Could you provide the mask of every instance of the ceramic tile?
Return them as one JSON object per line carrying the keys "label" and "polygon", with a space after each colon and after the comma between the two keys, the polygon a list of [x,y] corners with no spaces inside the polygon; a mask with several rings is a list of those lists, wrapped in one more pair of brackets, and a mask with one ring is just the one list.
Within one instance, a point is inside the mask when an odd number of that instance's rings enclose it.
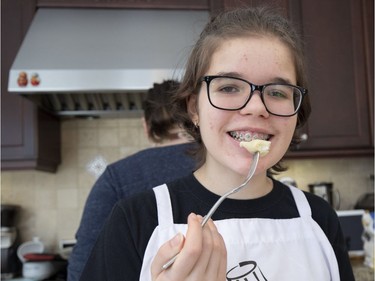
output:
{"label": "ceramic tile", "polygon": [[35,192],[35,196],[37,199],[36,209],[39,210],[52,209],[56,208],[57,204],[57,191],[55,186],[40,187],[38,186],[36,191]]}
{"label": "ceramic tile", "polygon": [[77,147],[78,143],[78,132],[76,128],[65,128],[67,129],[62,129],[61,143],[62,147]]}
{"label": "ceramic tile", "polygon": [[100,154],[96,156],[86,165],[86,171],[92,175],[96,178],[99,178],[105,170],[108,164],[108,161]]}
{"label": "ceramic tile", "polygon": [[139,143],[142,138],[146,138],[143,132],[142,132],[137,128],[129,127],[125,129],[125,128],[119,130],[119,142],[121,145],[128,146],[133,146],[138,147]]}
{"label": "ceramic tile", "polygon": [[72,128],[76,129],[78,126],[78,124],[77,119],[70,119],[66,120],[62,120],[61,123],[61,128],[64,132],[65,129],[72,129]]}
{"label": "ceramic tile", "polygon": [[125,118],[123,119],[119,119],[118,125],[123,128],[136,127],[134,128],[142,129],[142,119],[140,118]]}
{"label": "ceramic tile", "polygon": [[19,205],[23,209],[27,210],[28,209],[32,210],[36,208],[36,199],[35,191],[32,185],[28,185],[30,186],[14,186],[10,192],[10,194],[2,194],[2,196],[6,197],[8,202],[11,204]]}
{"label": "ceramic tile", "polygon": [[51,173],[48,173],[39,171],[35,171],[35,176],[34,180],[36,189],[44,188],[54,190],[55,182],[56,179],[55,174]]}
{"label": "ceramic tile", "polygon": [[58,230],[56,234],[57,240],[66,239],[74,239],[77,230],[80,222],[81,216],[77,214],[77,210],[72,209],[70,210],[59,210],[57,214],[57,220],[59,223],[57,226],[57,230]]}
{"label": "ceramic tile", "polygon": [[[79,169],[78,180],[78,188],[79,190],[84,189],[91,188],[94,184],[96,180],[96,178],[94,177],[86,171],[86,169],[81,168]],[[85,200],[87,198],[80,198],[80,200],[84,199]]]}
{"label": "ceramic tile", "polygon": [[86,168],[86,165],[94,159],[99,153],[99,149],[96,147],[94,148],[85,148],[79,149],[78,154],[78,167],[82,168]]}
{"label": "ceramic tile", "polygon": [[13,188],[12,185],[12,172],[1,172],[1,195],[3,196],[0,196],[1,198],[1,204],[9,204],[12,203],[7,200],[9,200],[9,196],[11,193]]}
{"label": "ceramic tile", "polygon": [[37,219],[35,227],[36,225],[35,232],[31,235],[40,237],[40,239],[44,244],[46,248],[46,251],[55,249],[53,247],[56,243],[56,230],[58,226],[57,210],[53,209],[44,209],[46,210],[41,210],[36,213]]}
{"label": "ceramic tile", "polygon": [[77,119],[77,126],[79,129],[90,128],[94,128],[94,129],[98,127],[98,119],[89,118],[87,119]]}
{"label": "ceramic tile", "polygon": [[353,208],[355,202],[359,196],[367,192],[374,192],[373,185],[369,177],[373,170],[373,159],[370,157],[366,158],[348,158],[295,160],[290,160],[286,161],[290,169],[277,177],[284,176],[289,176],[293,178],[297,181],[297,185],[302,189],[307,191],[309,190],[308,185],[312,183],[321,182],[332,182],[334,186],[340,193],[340,209],[348,209]]}
{"label": "ceramic tile", "polygon": [[89,194],[92,189],[92,187],[94,184],[93,182],[92,184],[88,184],[85,186],[80,186],[77,193],[78,203],[78,211],[80,217],[83,211],[87,198]]}
{"label": "ceramic tile", "polygon": [[102,119],[98,119],[97,123],[99,128],[117,128],[119,125],[119,121],[118,119],[104,118]]}
{"label": "ceramic tile", "polygon": [[119,152],[120,150],[118,146],[114,147],[107,147],[99,148],[98,153],[99,151],[99,155],[101,155],[108,163],[109,164],[114,162],[120,159],[119,156]]}
{"label": "ceramic tile", "polygon": [[98,145],[98,130],[95,128],[83,128],[78,131],[78,145],[80,148],[95,147]]}
{"label": "ceramic tile", "polygon": [[19,172],[12,172],[12,176],[11,179],[12,185],[22,187],[31,187],[34,185],[35,181],[35,172],[33,171],[21,171]]}
{"label": "ceramic tile", "polygon": [[57,192],[57,208],[60,209],[74,209],[78,207],[78,194],[77,189],[76,189],[70,188],[72,189],[59,189]]}
{"label": "ceramic tile", "polygon": [[55,186],[57,188],[68,188],[66,189],[73,188],[77,188],[77,180],[78,176],[77,167],[75,166],[60,166],[58,170],[58,173],[55,174],[56,179]]}
{"label": "ceramic tile", "polygon": [[59,170],[62,167],[76,167],[78,164],[78,154],[79,148],[75,147],[63,147],[62,150],[62,157],[61,163],[58,167]]}
{"label": "ceramic tile", "polygon": [[125,146],[120,148],[120,159],[127,157],[139,151],[139,149],[131,146]]}
{"label": "ceramic tile", "polygon": [[119,137],[118,130],[115,128],[99,128],[98,137],[98,146],[101,147],[117,147],[119,144]]}

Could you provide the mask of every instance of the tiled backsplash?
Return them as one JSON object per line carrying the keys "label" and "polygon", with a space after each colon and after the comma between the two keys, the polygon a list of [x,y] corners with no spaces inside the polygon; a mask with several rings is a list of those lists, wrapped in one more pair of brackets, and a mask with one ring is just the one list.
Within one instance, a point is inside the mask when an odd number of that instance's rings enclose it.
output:
{"label": "tiled backsplash", "polygon": [[[55,174],[36,171],[9,171],[1,173],[1,204],[16,204],[22,207],[20,214],[18,227],[23,241],[31,240],[35,236],[39,236],[50,251],[57,250],[58,244],[61,239],[73,239],[80,220],[84,204],[88,194],[96,179],[95,172],[100,172],[104,164],[118,160],[150,145],[144,134],[141,119],[107,119],[75,120],[62,121],[62,163]],[[341,195],[341,209],[347,209],[352,208],[355,202],[361,194],[374,191],[373,183],[369,177],[374,171],[374,164],[372,156],[361,158],[336,158],[312,160],[301,160],[285,161],[290,170],[277,177],[288,176],[294,178],[300,188],[306,190],[309,183],[320,181],[329,181],[334,183],[334,187],[338,189]]]}

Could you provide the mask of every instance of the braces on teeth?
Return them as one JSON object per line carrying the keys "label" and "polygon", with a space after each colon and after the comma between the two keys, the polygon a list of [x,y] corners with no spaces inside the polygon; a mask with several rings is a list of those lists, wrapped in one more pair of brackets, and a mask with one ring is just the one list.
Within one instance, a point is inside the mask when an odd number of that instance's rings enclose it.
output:
{"label": "braces on teeth", "polygon": [[230,133],[232,137],[239,141],[251,141],[252,139],[251,134],[249,133],[244,133],[246,134],[236,132],[232,132]]}
{"label": "braces on teeth", "polygon": [[235,139],[239,141],[244,141],[248,142],[256,139],[265,140],[265,136],[257,134],[252,134],[248,132],[245,133],[241,132],[230,132],[230,135]]}

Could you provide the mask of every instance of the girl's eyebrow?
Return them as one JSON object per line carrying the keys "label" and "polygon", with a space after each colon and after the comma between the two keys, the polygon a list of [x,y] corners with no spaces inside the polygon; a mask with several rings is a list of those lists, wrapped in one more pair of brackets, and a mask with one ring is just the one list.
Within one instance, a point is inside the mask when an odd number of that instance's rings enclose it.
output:
{"label": "girl's eyebrow", "polygon": [[275,77],[277,78],[274,78],[271,80],[273,84],[274,83],[289,84],[294,84],[288,79],[283,78],[279,77]]}
{"label": "girl's eyebrow", "polygon": [[[215,75],[222,76],[228,76],[236,78],[240,78],[250,82],[253,83],[253,82],[244,78],[244,76],[237,72],[220,72]],[[279,77],[273,77],[275,78],[271,78],[268,83],[272,83],[289,84],[293,84],[290,79]]]}
{"label": "girl's eyebrow", "polygon": [[232,77],[237,78],[245,79],[240,73],[236,72],[220,72],[216,75],[221,76],[228,76]]}

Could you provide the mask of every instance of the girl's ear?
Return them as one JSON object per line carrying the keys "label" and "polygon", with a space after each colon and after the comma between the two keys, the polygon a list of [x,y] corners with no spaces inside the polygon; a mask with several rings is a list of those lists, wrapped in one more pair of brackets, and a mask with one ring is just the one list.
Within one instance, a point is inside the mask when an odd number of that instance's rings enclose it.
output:
{"label": "girl's ear", "polygon": [[194,94],[192,95],[190,95],[187,99],[187,110],[190,117],[190,118],[194,124],[197,124],[199,120],[198,107],[198,95]]}
{"label": "girl's ear", "polygon": [[149,138],[149,135],[147,123],[144,116],[142,118],[142,124],[144,133],[147,138]]}

